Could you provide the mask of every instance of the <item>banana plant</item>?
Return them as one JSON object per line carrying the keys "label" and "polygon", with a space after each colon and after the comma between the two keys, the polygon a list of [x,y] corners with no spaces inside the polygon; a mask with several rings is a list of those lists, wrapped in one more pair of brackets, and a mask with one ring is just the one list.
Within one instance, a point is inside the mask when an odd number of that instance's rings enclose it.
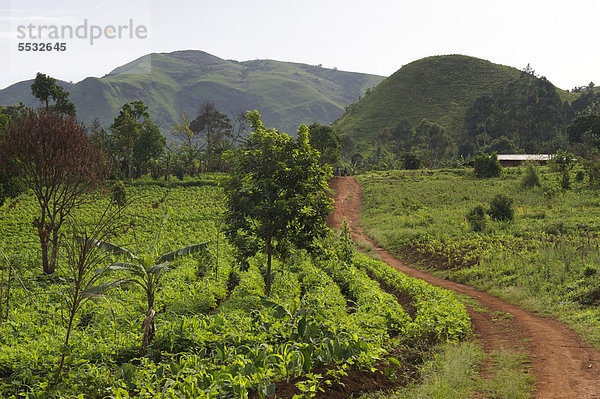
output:
{"label": "banana plant", "polygon": [[139,255],[135,255],[127,249],[108,242],[97,242],[97,245],[115,254],[123,255],[128,260],[125,262],[117,262],[105,267],[106,271],[124,271],[132,276],[125,281],[139,285],[145,293],[147,301],[147,315],[143,322],[144,335],[142,341],[143,352],[154,336],[156,330],[154,322],[154,318],[155,312],[154,308],[155,296],[156,291],[164,274],[171,268],[171,263],[178,258],[207,250],[209,241],[191,245],[160,255],[158,253],[158,247],[162,230],[169,216],[168,212],[164,217],[160,228],[153,243],[145,254]]}

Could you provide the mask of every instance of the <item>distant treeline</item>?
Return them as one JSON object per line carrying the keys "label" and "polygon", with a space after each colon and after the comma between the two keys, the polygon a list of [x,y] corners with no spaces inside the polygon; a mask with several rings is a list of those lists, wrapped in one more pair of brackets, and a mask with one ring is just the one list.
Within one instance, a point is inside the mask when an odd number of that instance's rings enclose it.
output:
{"label": "distant treeline", "polygon": [[432,167],[457,164],[480,153],[554,153],[560,149],[587,156],[597,154],[600,147],[600,124],[596,123],[600,110],[600,92],[594,89],[594,83],[573,92],[583,93],[570,103],[562,100],[553,84],[543,77],[538,77],[530,67],[522,71],[519,77],[489,94],[478,97],[465,113],[464,126],[461,132],[450,132],[440,124],[424,119],[415,127],[406,119],[402,119],[395,127],[382,129],[372,144],[372,150],[368,154],[355,152],[353,138],[348,136],[343,137],[344,146],[343,150],[344,158],[352,164],[383,169],[404,164]]}

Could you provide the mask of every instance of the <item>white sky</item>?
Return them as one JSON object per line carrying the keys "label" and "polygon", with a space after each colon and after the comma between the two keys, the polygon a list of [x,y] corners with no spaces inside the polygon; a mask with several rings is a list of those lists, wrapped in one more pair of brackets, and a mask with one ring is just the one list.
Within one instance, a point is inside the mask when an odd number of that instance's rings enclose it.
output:
{"label": "white sky", "polygon": [[[393,0],[196,0],[101,0],[0,0],[0,88],[33,77],[38,70],[59,79],[76,82],[88,76],[102,76],[113,69],[149,52],[168,52],[185,49],[202,50],[225,59],[245,60],[266,58],[284,61],[292,61],[388,76],[405,64],[426,56],[446,54],[466,54],[522,69],[528,63],[560,88],[570,89],[593,81],[600,85],[600,52],[597,45],[600,34],[596,19],[600,12],[600,0],[545,1],[529,0],[421,0],[415,1]],[[146,39],[100,39],[90,46],[89,39],[47,40],[53,43],[67,42],[67,51],[46,53],[17,51],[18,43],[37,41],[17,38],[17,25],[69,25],[75,28],[83,24],[85,18],[89,25],[101,26],[133,24],[147,26],[148,34]]]}

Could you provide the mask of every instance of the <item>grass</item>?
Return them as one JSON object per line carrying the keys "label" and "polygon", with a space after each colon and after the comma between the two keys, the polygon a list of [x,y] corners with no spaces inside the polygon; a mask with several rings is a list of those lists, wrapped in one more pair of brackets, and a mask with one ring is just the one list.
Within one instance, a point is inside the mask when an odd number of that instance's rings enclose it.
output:
{"label": "grass", "polygon": [[460,399],[471,398],[478,388],[478,368],[484,357],[482,350],[475,342],[463,342],[458,344],[445,344],[438,347],[433,359],[426,363],[420,371],[421,378],[417,383],[392,393],[386,392],[380,392],[376,394],[362,396],[363,399]]}
{"label": "grass", "polygon": [[[542,187],[526,190],[520,188],[521,168],[505,169],[501,177],[490,179],[477,179],[467,169],[435,171],[398,171],[360,176],[359,180],[363,187],[363,209],[360,222],[369,235],[381,245],[407,260],[447,278],[485,290],[510,302],[540,313],[554,316],[566,322],[586,339],[600,348],[600,271],[598,266],[600,262],[600,204],[597,198],[597,191],[589,188],[587,181],[575,182],[570,191],[558,190],[559,175],[546,167],[539,170]],[[487,208],[491,199],[498,193],[506,194],[514,200],[515,221],[503,222],[488,219],[486,230],[481,233],[472,232],[465,217],[469,210],[480,204]],[[552,190],[555,194],[550,198],[543,193]],[[447,270],[439,271],[440,265]]]}
{"label": "grass", "polygon": [[486,398],[509,399],[525,399],[530,398],[533,390],[532,387],[533,378],[528,372],[526,365],[528,359],[524,354],[516,352],[502,350],[492,354],[491,378],[481,381],[479,391],[485,394]]}

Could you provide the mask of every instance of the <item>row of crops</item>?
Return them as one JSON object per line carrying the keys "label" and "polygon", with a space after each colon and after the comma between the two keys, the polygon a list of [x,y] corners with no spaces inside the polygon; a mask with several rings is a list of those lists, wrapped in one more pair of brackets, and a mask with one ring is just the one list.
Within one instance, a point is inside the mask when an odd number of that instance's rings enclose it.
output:
{"label": "row of crops", "polygon": [[[395,355],[404,348],[424,342],[456,341],[468,336],[470,325],[466,311],[452,294],[398,273],[385,264],[357,253],[348,255],[333,234],[322,243],[323,250],[317,253],[295,252],[284,262],[275,262],[272,294],[264,297],[265,257],[256,256],[243,271],[235,262],[231,249],[220,232],[219,215],[222,211],[222,190],[216,185],[199,182],[163,187],[150,184],[128,187],[129,195],[135,198],[125,219],[130,228],[116,239],[119,245],[127,245],[134,254],[145,250],[160,229],[166,212],[171,213],[160,235],[159,253],[199,242],[210,242],[206,252],[177,261],[162,279],[156,295],[156,335],[142,356],[140,342],[146,307],[144,293],[135,285],[122,284],[103,300],[87,302],[78,316],[67,351],[65,368],[59,377],[54,374],[63,350],[67,309],[61,295],[72,283],[61,269],[51,278],[42,276],[31,221],[36,208],[32,198],[24,196],[0,209],[0,247],[7,255],[1,264],[3,276],[3,313],[0,328],[0,397],[51,397],[116,398],[141,397],[190,398],[233,398],[282,396],[282,386],[294,386],[293,397],[312,397],[345,378],[351,370],[361,369],[393,379],[401,363]],[[104,199],[78,211],[77,216],[83,226],[93,224]],[[411,299],[410,309],[397,300],[399,292]],[[220,177],[203,177],[211,182]],[[106,278],[119,278],[118,272]]]}

